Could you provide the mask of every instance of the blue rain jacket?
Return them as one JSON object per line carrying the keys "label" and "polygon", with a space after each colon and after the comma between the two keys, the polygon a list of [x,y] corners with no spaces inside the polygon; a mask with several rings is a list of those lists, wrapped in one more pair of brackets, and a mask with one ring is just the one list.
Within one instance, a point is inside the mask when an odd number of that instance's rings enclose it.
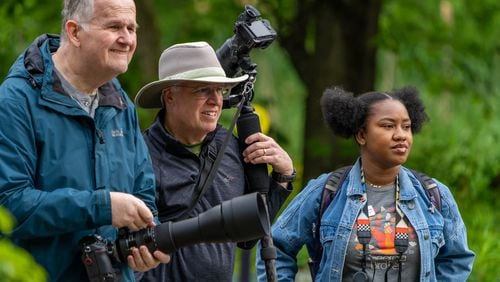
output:
{"label": "blue rain jacket", "polygon": [[[29,251],[40,264],[48,271],[51,281],[87,281],[78,242],[83,236],[96,233],[109,240],[115,240],[117,232],[112,226],[110,191],[116,191],[130,193],[143,200],[156,217],[154,176],[148,152],[138,125],[138,118],[134,107],[116,79],[100,87],[100,102],[93,119],[63,90],[55,73],[51,55],[59,46],[59,36],[46,34],[39,37],[14,63],[0,89],[0,203],[12,213],[17,221],[11,237],[14,242]],[[119,264],[124,280],[133,281],[133,272],[124,264]]]}

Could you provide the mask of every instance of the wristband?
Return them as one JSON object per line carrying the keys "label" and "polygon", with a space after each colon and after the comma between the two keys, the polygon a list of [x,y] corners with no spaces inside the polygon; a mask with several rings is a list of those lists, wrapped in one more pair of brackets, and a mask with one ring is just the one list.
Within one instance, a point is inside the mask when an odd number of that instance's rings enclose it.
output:
{"label": "wristband", "polygon": [[296,176],[296,171],[294,168],[293,171],[291,175],[285,175],[278,173],[274,171],[271,174],[272,179],[279,183],[289,182],[293,182],[295,180]]}

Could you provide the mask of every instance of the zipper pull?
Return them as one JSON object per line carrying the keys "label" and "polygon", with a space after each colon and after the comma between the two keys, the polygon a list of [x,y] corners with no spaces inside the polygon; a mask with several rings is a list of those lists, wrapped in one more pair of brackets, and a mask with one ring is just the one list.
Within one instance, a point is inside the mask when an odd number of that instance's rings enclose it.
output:
{"label": "zipper pull", "polygon": [[100,129],[96,129],[96,132],[99,139],[99,143],[102,144],[106,143],[105,142],[105,139],[103,134]]}

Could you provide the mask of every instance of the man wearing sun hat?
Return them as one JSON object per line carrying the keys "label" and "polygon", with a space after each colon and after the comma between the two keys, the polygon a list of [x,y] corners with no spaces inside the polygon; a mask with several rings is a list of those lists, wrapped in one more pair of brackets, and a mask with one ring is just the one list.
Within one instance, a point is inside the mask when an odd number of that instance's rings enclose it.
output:
{"label": "man wearing sun hat", "polygon": [[[157,193],[156,200],[160,221],[173,221],[195,216],[225,201],[244,194],[247,188],[243,166],[244,162],[255,164],[268,163],[274,170],[270,179],[269,197],[271,214],[276,212],[292,190],[291,182],[295,173],[291,158],[273,139],[261,133],[252,134],[245,141],[249,146],[241,153],[236,137],[232,138],[224,150],[224,155],[218,167],[212,185],[208,186],[199,200],[192,207],[190,202],[203,170],[209,170],[215,156],[229,131],[218,124],[222,109],[224,91],[248,79],[248,75],[232,78],[228,78],[220,64],[213,48],[206,42],[191,42],[171,46],[162,53],[159,62],[159,79],[142,87],[136,96],[135,103],[141,108],[161,108],[153,124],[145,131],[144,135],[152,159],[156,177]],[[145,273],[141,281],[232,281],[236,245],[232,243],[205,244],[204,243],[180,249],[171,255],[171,262]]]}

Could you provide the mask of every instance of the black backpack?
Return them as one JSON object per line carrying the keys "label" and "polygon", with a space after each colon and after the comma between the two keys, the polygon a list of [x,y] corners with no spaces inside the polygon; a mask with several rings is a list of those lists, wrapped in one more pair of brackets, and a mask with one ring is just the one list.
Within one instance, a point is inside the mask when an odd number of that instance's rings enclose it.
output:
{"label": "black backpack", "polygon": [[[313,281],[319,268],[319,266],[322,256],[323,249],[319,237],[321,218],[324,212],[335,197],[339,188],[341,187],[343,182],[351,170],[352,166],[345,166],[334,171],[330,174],[324,186],[321,198],[320,207],[316,223],[313,226],[313,254],[310,255],[308,263]],[[430,177],[423,173],[415,170],[410,170],[425,189],[427,195],[433,206],[431,206],[430,210],[433,214],[436,207],[441,212],[441,198],[438,187],[434,180]]]}

